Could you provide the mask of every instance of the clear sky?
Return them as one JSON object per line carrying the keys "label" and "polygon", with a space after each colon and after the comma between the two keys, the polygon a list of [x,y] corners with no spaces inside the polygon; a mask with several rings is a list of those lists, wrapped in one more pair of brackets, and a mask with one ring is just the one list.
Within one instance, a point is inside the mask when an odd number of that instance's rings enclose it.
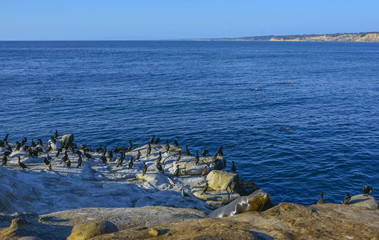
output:
{"label": "clear sky", "polygon": [[287,0],[143,0],[0,0],[0,40],[150,40],[252,36],[271,35],[308,34],[379,31],[379,0]]}

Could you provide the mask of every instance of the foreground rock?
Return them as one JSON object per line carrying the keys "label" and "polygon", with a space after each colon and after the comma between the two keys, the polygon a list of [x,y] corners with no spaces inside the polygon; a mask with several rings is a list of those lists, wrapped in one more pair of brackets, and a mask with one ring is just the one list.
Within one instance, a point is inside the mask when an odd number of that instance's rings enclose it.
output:
{"label": "foreground rock", "polygon": [[[120,230],[131,228],[139,226],[146,227],[151,227],[157,225],[178,222],[195,219],[200,219],[205,217],[204,213],[198,210],[166,207],[156,206],[158,207],[124,208],[89,208],[70,210],[41,215],[26,213],[7,215],[0,215],[0,231],[0,239],[18,239],[21,237],[32,236],[39,237],[43,239],[66,239],[70,234],[72,239],[86,239],[86,236],[96,236],[92,233],[100,234],[109,229],[115,229],[114,227],[104,228],[94,223],[101,223],[110,222],[106,225],[113,226]],[[92,231],[83,231],[81,227]],[[98,228],[105,230],[96,232]]]}
{"label": "foreground rock", "polygon": [[378,202],[373,196],[365,194],[359,194],[361,195],[356,195],[352,197],[349,203],[349,205],[357,207],[372,209],[378,209],[379,205],[378,206]]}
{"label": "foreground rock", "polygon": [[[42,140],[36,145],[21,147],[21,143],[8,143],[7,147],[0,147],[0,157],[8,159],[0,168],[0,211],[11,213],[18,212],[34,212],[40,214],[64,210],[92,207],[110,207],[119,208],[153,206],[162,206],[195,208],[204,212],[208,212],[239,197],[242,189],[243,195],[247,195],[245,190],[253,191],[255,186],[241,184],[237,174],[213,170],[225,167],[226,162],[223,156],[215,155],[211,157],[205,156],[201,157],[184,154],[181,148],[171,145],[151,144],[128,149],[124,148],[114,148],[107,152],[106,147],[93,150],[81,145],[80,150],[74,149],[74,134],[67,134],[54,140],[49,140],[47,144],[42,144]],[[208,183],[206,194],[202,191]]]}
{"label": "foreground rock", "polygon": [[42,239],[65,239],[70,235],[75,234],[77,226],[87,226],[95,223],[108,221],[113,230],[117,229],[120,231],[95,236],[89,239],[220,239],[379,239],[379,210],[374,210],[339,204],[327,204],[307,206],[288,203],[282,203],[263,212],[248,212],[225,218],[206,218],[202,212],[192,209],[183,209],[164,207],[152,207],[117,209],[94,208],[71,210],[42,215],[38,215],[25,213],[9,215],[0,215],[1,226],[9,226],[0,229],[0,239],[19,239],[23,237],[38,237]]}
{"label": "foreground rock", "polygon": [[[144,227],[137,227],[128,229],[115,233],[99,236],[92,239],[148,239],[152,238],[157,239],[379,239],[379,210],[371,210],[358,208],[345,205],[328,204],[320,205],[314,205],[307,207],[300,205],[288,203],[282,203],[277,206],[263,212],[249,212],[225,218],[207,218],[154,226],[154,230]],[[156,232],[156,237],[151,235]]]}

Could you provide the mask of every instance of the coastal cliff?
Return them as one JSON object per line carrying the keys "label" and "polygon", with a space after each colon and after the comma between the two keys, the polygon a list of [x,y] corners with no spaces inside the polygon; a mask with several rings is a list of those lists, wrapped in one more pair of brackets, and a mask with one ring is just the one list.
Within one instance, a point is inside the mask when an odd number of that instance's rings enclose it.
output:
{"label": "coastal cliff", "polygon": [[315,35],[317,34],[305,35],[294,35],[276,36],[272,35],[264,36],[245,37],[237,38],[230,38],[210,39],[207,40],[214,41],[297,41],[320,42],[379,42],[379,32],[366,32],[364,33],[345,33],[327,34]]}

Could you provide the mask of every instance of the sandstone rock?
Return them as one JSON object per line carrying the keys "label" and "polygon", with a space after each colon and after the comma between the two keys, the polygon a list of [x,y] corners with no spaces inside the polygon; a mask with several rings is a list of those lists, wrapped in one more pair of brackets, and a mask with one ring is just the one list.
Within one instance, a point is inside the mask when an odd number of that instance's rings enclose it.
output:
{"label": "sandstone rock", "polygon": [[237,176],[237,174],[235,173],[231,173],[219,170],[213,170],[207,175],[206,180],[207,181],[210,188],[217,191],[226,191],[231,188],[230,187],[233,182]]}
{"label": "sandstone rock", "polygon": [[157,229],[153,228],[149,228],[149,232],[148,232],[150,236],[155,237],[157,237],[159,235],[159,231]]}
{"label": "sandstone rock", "polygon": [[357,208],[346,205],[336,204],[331,204],[313,205],[308,207],[301,205],[289,203],[282,203],[270,209],[260,213],[256,212],[250,212],[234,216],[230,218],[240,221],[250,222],[252,230],[258,230],[263,233],[270,235],[274,239],[366,239],[379,239],[379,211]]}
{"label": "sandstone rock", "polygon": [[124,208],[87,208],[63,211],[40,216],[40,222],[51,225],[58,221],[61,222],[66,222],[70,225],[74,225],[95,220],[98,221],[109,221],[115,224],[119,229],[132,228],[130,227],[143,226],[150,227],[155,225],[202,218],[206,216],[204,213],[198,210],[187,208],[179,208],[156,206],[146,206],[148,207]]}
{"label": "sandstone rock", "polygon": [[378,208],[378,202],[373,196],[369,195],[359,194],[361,195],[356,195],[351,197],[351,199],[349,203],[350,206],[361,207],[361,208],[376,209]]}
{"label": "sandstone rock", "polygon": [[108,233],[110,233],[118,231],[118,228],[112,223],[108,221],[91,221],[89,222],[80,223],[76,225],[75,225],[70,236],[66,239],[69,240],[86,240],[96,236]]}
{"label": "sandstone rock", "polygon": [[[154,226],[157,231],[163,232],[153,239],[266,239],[305,239],[309,240],[318,239],[379,239],[379,210],[373,210],[357,208],[346,205],[334,204],[313,205],[307,207],[300,205],[288,203],[282,203],[264,212],[249,212],[225,218],[207,218]],[[153,237],[149,233],[149,229],[145,227],[136,227],[113,233],[99,236],[94,238],[99,240],[116,239],[148,239]]]}

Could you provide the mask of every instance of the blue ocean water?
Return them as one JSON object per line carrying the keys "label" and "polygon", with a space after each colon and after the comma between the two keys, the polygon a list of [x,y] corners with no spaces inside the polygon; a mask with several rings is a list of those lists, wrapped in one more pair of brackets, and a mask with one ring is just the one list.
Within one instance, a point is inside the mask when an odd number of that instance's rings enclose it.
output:
{"label": "blue ocean water", "polygon": [[94,147],[104,144],[111,147],[128,145],[130,139],[136,145],[145,145],[152,135],[171,142],[176,136],[181,145],[188,144],[191,151],[206,149],[213,155],[219,146],[223,146],[229,170],[231,161],[235,161],[239,175],[244,179],[252,181],[269,193],[275,203],[286,201],[307,204],[315,203],[319,198],[320,192],[325,192],[325,202],[341,202],[348,191],[351,195],[360,194],[364,185],[368,184],[373,187],[373,195],[379,199],[379,43],[319,43],[297,42],[229,42],[131,41],[83,42],[0,42],[0,90],[1,94],[0,121],[0,137],[8,133],[10,142],[20,141],[24,136],[38,138],[47,141],[56,129],[61,133],[74,133],[76,143],[86,143]]}

